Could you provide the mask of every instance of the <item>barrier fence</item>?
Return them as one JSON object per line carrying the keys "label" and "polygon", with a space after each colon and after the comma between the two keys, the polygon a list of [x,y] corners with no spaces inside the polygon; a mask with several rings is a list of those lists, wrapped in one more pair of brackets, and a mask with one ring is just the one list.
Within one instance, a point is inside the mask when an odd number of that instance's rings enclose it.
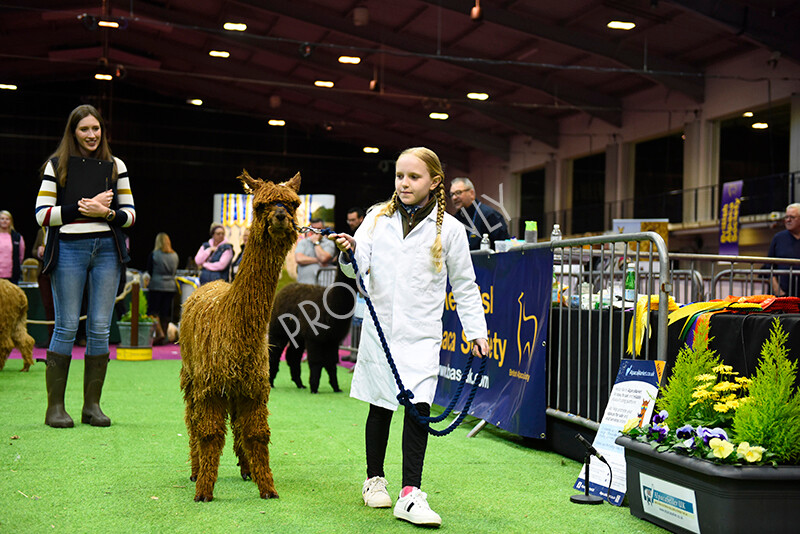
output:
{"label": "barrier fence", "polygon": [[775,266],[776,259],[757,256],[730,256],[707,254],[668,253],[663,239],[653,231],[633,234],[567,239],[548,244],[554,253],[553,268],[554,279],[553,302],[550,312],[547,359],[547,415],[597,431],[621,360],[627,358],[667,360],[667,339],[668,307],[663,305],[639,318],[649,333],[652,327],[652,337],[645,333],[640,355],[627,353],[631,322],[637,320],[633,299],[625,299],[625,275],[629,265],[634,268],[635,297],[656,297],[659,303],[667,302],[671,296],[678,305],[727,297],[775,293],[771,284],[772,277],[788,276],[790,287],[800,286],[800,260],[779,259],[780,266]]}

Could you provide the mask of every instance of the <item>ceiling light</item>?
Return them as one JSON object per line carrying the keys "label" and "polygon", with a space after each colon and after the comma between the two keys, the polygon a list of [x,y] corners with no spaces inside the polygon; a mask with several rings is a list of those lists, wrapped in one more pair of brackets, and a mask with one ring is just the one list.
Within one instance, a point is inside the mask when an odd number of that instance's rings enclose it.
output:
{"label": "ceiling light", "polygon": [[761,130],[769,128],[768,127],[768,123],[760,122],[756,122],[751,125],[752,128]]}
{"label": "ceiling light", "polygon": [[607,27],[611,29],[626,30],[630,30],[636,27],[635,23],[631,22],[619,21],[614,20],[607,23]]}
{"label": "ceiling light", "polygon": [[243,23],[239,23],[227,22],[223,25],[224,30],[234,31],[238,31],[242,32],[246,30],[247,29],[247,25]]}
{"label": "ceiling light", "polygon": [[15,85],[11,84],[0,84],[0,89],[7,90],[16,90],[19,88]]}
{"label": "ceiling light", "polygon": [[108,74],[98,73],[94,75],[94,79],[105,81],[110,81],[113,79],[112,75]]}
{"label": "ceiling light", "polygon": [[366,146],[362,149],[364,153],[374,154],[379,153],[379,148],[375,147]]}
{"label": "ceiling light", "polygon": [[285,121],[280,119],[272,119],[267,122],[271,126],[285,126]]}
{"label": "ceiling light", "polygon": [[470,12],[470,16],[471,20],[476,21],[480,21],[483,16],[479,0],[475,0],[475,6],[473,6]]}
{"label": "ceiling light", "polygon": [[228,51],[210,50],[208,54],[212,57],[225,58],[226,58],[230,57],[230,53]]}
{"label": "ceiling light", "polygon": [[117,29],[120,26],[118,22],[109,20],[98,20],[96,24],[100,27],[111,28]]}
{"label": "ceiling light", "polygon": [[188,98],[187,103],[197,106],[201,106],[203,103],[204,102],[200,99],[189,99]]}
{"label": "ceiling light", "polygon": [[467,98],[474,100],[479,100],[483,101],[488,99],[489,95],[485,93],[472,92],[467,94]]}
{"label": "ceiling light", "polygon": [[334,82],[330,81],[316,80],[314,83],[315,86],[320,87],[330,88],[334,87]]}
{"label": "ceiling light", "polygon": [[348,56],[340,56],[338,59],[339,62],[345,64],[351,64],[355,65],[360,63],[361,62],[361,58],[360,57]]}
{"label": "ceiling light", "polygon": [[747,118],[755,116],[754,115],[752,111],[747,111],[742,114],[742,116]]}
{"label": "ceiling light", "polygon": [[436,112],[432,112],[429,114],[429,118],[437,120],[447,120],[450,116],[446,113]]}

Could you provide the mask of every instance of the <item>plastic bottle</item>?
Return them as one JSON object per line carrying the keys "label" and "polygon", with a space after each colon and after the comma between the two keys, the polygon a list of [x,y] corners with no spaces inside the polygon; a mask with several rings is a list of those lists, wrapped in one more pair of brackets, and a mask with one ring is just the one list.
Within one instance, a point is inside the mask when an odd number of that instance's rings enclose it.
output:
{"label": "plastic bottle", "polygon": [[537,243],[538,239],[538,227],[536,221],[525,221],[525,232],[524,237],[526,243]]}
{"label": "plastic bottle", "polygon": [[635,270],[635,266],[633,263],[629,263],[627,266],[624,285],[624,297],[626,301],[630,301],[632,302],[636,301],[636,293]]}
{"label": "plastic bottle", "polygon": [[562,235],[560,227],[561,226],[557,223],[553,225],[553,228],[550,239],[552,241],[559,241],[562,239]]}
{"label": "plastic bottle", "polygon": [[490,250],[490,242],[488,234],[483,234],[480,244],[480,249],[478,249],[482,251],[486,251]]}

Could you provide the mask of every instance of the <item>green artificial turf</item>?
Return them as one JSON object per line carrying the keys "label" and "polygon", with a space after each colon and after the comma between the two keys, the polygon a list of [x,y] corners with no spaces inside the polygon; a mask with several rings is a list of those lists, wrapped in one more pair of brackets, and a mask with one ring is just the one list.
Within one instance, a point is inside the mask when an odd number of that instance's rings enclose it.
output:
{"label": "green artificial turf", "polygon": [[[339,381],[345,393],[334,394],[325,381],[318,395],[296,389],[283,367],[270,397],[271,463],[280,499],[261,500],[254,482],[241,480],[229,434],[212,503],[194,503],[194,484],[189,480],[188,443],[178,379],[180,361],[110,362],[101,406],[112,419],[112,427],[98,429],[81,423],[83,360],[73,360],[66,398],[67,410],[77,422],[74,429],[53,429],[43,424],[46,406],[45,365],[38,363],[27,373],[19,373],[23,361],[12,358],[0,374],[0,514],[0,532],[223,533],[235,531],[293,533],[374,533],[415,532],[419,528],[394,518],[390,509],[365,508],[359,492],[365,476],[363,429],[368,405],[347,397],[352,374],[339,367]],[[487,426],[474,439],[465,436],[478,421],[471,419],[447,437],[430,437],[422,486],[433,509],[443,517],[442,531],[457,533],[641,533],[664,532],[660,528],[631,516],[628,509],[610,505],[580,506],[568,501],[581,464],[539,448],[539,444]],[[401,468],[400,440],[402,417],[394,417],[385,469],[393,499],[400,490]],[[303,375],[306,382],[308,371],[304,363]]]}

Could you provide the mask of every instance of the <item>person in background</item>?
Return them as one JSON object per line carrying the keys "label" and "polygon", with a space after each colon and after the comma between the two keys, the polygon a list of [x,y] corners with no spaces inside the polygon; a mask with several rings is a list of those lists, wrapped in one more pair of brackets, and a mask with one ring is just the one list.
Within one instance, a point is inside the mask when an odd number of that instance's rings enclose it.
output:
{"label": "person in background", "polygon": [[[54,321],[55,315],[50,276],[42,273],[46,238],[46,233],[44,229],[40,227],[37,233],[36,239],[32,248],[31,253],[39,262],[40,266],[38,278],[38,286],[46,320],[50,323]],[[54,328],[54,324],[48,324],[48,334],[47,343],[42,347],[37,341],[36,348],[47,348],[52,338]]]}
{"label": "person in background", "polygon": [[[316,284],[317,273],[321,267],[330,265],[335,257],[336,251],[336,247],[330,239],[323,239],[321,234],[310,231],[298,243],[295,250],[295,260],[297,264],[297,282],[308,284]],[[310,227],[317,229],[324,229],[323,219],[315,218],[310,221]]]}
{"label": "person in background", "polygon": [[[122,229],[134,225],[136,214],[128,171],[123,161],[113,156],[108,144],[105,124],[99,111],[90,105],[80,105],[71,112],[59,145],[42,167],[42,179],[36,202],[35,214],[38,223],[47,230],[47,243],[45,247],[43,273],[50,274],[55,310],[55,328],[47,354],[46,381],[48,401],[45,423],[54,428],[74,427],[74,422],[64,408],[64,395],[84,292],[87,287],[87,341],[84,376],[84,402],[81,417],[81,423],[102,427],[110,426],[111,421],[101,410],[99,404],[109,360],[109,335],[113,308],[124,265],[129,259]],[[103,161],[110,162],[105,179],[109,189],[95,193],[86,189],[90,178],[87,169],[100,169]],[[87,195],[73,203],[62,203],[67,189]]]}
{"label": "person in background", "polygon": [[146,272],[150,275],[148,286],[149,303],[148,312],[153,315],[157,316],[156,329],[156,336],[153,342],[154,345],[163,345],[166,341],[166,333],[172,317],[173,302],[177,289],[176,276],[179,259],[172,247],[170,238],[166,233],[162,232],[156,236],[153,250],[148,257]]}
{"label": "person in background", "polygon": [[239,254],[235,258],[232,263],[231,274],[231,282],[234,280],[239,268],[246,245],[249,238],[249,228],[245,228],[241,235],[241,246]]}
{"label": "person in background", "polygon": [[[785,230],[779,232],[772,238],[768,252],[768,257],[800,259],[800,202],[787,205],[784,220]],[[794,265],[790,274],[782,274],[773,276],[771,282],[773,293],[777,296],[800,296],[800,266]],[[775,268],[788,270],[790,266],[783,264],[772,264]]]}
{"label": "person in background", "polygon": [[[436,154],[423,146],[404,150],[396,161],[395,192],[390,200],[371,209],[354,237],[344,234],[331,235],[342,252],[339,263],[344,273],[354,278],[355,272],[349,251],[353,252],[360,272],[370,272],[368,289],[403,385],[413,392],[415,406],[420,415],[429,416],[438,379],[442,326],[441,318],[449,279],[466,340],[471,341],[473,354],[488,356],[487,326],[466,237],[462,226],[445,211],[446,199],[442,166]],[[361,488],[365,505],[382,509],[392,505],[384,472],[384,463],[392,416],[398,405],[398,389],[372,316],[366,316],[351,388],[351,397],[370,403],[365,430],[367,477]],[[419,424],[406,409],[403,424],[402,449],[402,489],[393,510],[394,516],[418,525],[441,526],[441,517],[428,506],[427,495],[420,489],[428,435],[427,428]]]}
{"label": "person in background", "polygon": [[219,223],[212,223],[209,231],[210,239],[202,244],[194,258],[200,273],[199,281],[200,285],[216,280],[229,280],[230,267],[233,257],[233,246],[226,240],[224,227]]}
{"label": "person in background", "polygon": [[25,245],[24,238],[15,230],[12,216],[10,212],[5,209],[0,212],[0,277],[8,280],[15,284],[18,284],[21,276],[21,266],[24,259],[25,251]]}
{"label": "person in background", "polygon": [[473,183],[466,177],[457,177],[452,180],[450,187],[450,194],[455,210],[455,218],[465,226],[468,237],[470,250],[478,250],[483,234],[488,234],[490,241],[490,246],[493,250],[495,241],[501,241],[510,238],[507,225],[503,216],[491,207],[476,200],[476,194]]}
{"label": "person in background", "polygon": [[346,213],[346,221],[350,229],[350,234],[353,235],[363,221],[365,214],[363,210],[359,207],[351,207]]}

